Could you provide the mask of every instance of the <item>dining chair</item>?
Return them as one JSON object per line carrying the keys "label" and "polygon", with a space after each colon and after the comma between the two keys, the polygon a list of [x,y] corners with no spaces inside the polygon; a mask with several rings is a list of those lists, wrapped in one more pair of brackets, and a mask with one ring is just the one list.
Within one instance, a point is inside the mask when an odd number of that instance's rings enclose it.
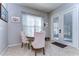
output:
{"label": "dining chair", "polygon": [[23,31],[21,33],[21,38],[22,42],[21,47],[22,49],[23,45],[28,45],[28,49],[29,47],[29,43],[28,39]]}
{"label": "dining chair", "polygon": [[32,43],[32,49],[35,50],[35,57],[37,55],[37,51],[40,49],[42,49],[43,51],[44,56],[45,54],[45,48],[44,50],[45,47],[45,32],[35,32],[34,35],[34,41]]}

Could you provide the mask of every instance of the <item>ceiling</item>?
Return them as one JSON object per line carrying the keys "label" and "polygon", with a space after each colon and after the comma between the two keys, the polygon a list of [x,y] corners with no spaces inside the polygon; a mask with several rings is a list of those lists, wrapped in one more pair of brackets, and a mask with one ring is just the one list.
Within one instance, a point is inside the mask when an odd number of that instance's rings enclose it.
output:
{"label": "ceiling", "polygon": [[27,7],[41,11],[45,12],[49,12],[53,10],[62,5],[62,3],[20,3],[19,5]]}

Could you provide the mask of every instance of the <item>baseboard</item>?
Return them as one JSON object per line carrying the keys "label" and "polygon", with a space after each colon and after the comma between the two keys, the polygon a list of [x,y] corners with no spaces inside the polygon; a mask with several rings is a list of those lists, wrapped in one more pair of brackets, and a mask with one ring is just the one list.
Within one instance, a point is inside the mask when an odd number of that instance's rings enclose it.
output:
{"label": "baseboard", "polygon": [[21,43],[19,43],[15,44],[8,45],[8,47],[6,47],[2,52],[1,50],[0,56],[3,56],[6,52],[8,48],[9,47],[18,46],[16,45],[21,45]]}
{"label": "baseboard", "polygon": [[1,53],[0,55],[3,56],[6,52],[8,48],[7,46]]}
{"label": "baseboard", "polygon": [[21,43],[18,43],[14,44],[8,45],[8,47],[13,47],[14,46],[21,45]]}

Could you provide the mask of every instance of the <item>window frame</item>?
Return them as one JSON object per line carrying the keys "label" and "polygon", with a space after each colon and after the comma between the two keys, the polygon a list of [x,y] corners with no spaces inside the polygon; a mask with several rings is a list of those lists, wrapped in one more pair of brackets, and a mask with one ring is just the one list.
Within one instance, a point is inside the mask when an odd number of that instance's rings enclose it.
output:
{"label": "window frame", "polygon": [[[37,17],[41,17],[41,26],[36,26],[34,23],[34,32],[36,32],[36,27],[40,27],[39,28],[41,27],[41,32],[43,29],[43,24],[42,20],[43,22],[43,17],[35,15],[29,14],[22,14],[22,25],[23,29],[22,29],[24,32],[24,27],[28,27],[30,28],[31,26],[24,25],[23,22],[23,16],[26,15],[27,16],[28,15],[34,17],[32,16]],[[35,20],[34,21],[35,23]],[[33,27],[33,26],[32,25],[32,27]],[[27,29],[28,28],[26,28],[26,29]],[[27,34],[27,36],[28,36],[28,35]]]}

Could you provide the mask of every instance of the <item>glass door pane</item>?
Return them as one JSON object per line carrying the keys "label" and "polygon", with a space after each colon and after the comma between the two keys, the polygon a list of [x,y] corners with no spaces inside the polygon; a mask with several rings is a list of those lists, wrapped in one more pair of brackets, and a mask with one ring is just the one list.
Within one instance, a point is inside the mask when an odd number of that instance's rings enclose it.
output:
{"label": "glass door pane", "polygon": [[72,42],[72,12],[71,12],[64,14],[64,40],[68,42]]}
{"label": "glass door pane", "polygon": [[54,31],[54,35],[53,33],[54,37],[54,38],[58,38],[59,36],[59,17],[54,17],[53,19],[53,23],[54,27],[53,25]]}

